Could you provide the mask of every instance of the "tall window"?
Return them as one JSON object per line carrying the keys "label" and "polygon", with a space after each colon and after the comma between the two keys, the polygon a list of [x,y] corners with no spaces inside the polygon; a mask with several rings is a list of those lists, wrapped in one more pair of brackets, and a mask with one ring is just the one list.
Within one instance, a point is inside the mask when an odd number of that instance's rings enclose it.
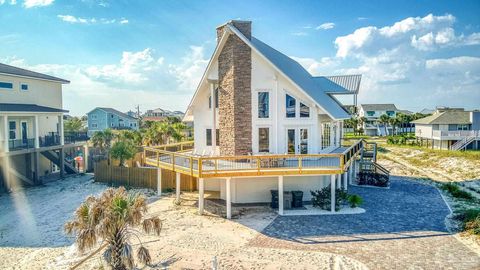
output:
{"label": "tall window", "polygon": [[210,129],[206,129],[206,145],[208,146],[212,146],[212,130]]}
{"label": "tall window", "polygon": [[[219,100],[219,96],[218,94],[219,92],[217,87],[215,90],[215,108],[218,108]],[[209,109],[213,108],[212,107],[212,97],[210,94],[209,99]]]}
{"label": "tall window", "polygon": [[286,97],[286,117],[289,118],[295,118],[296,114],[295,109],[296,111],[296,99],[291,96],[287,94]]}
{"label": "tall window", "polygon": [[269,128],[259,128],[259,152],[269,152]]}
{"label": "tall window", "polygon": [[329,123],[323,123],[322,126],[322,130],[321,149],[324,149],[330,146],[331,140],[331,124]]}
{"label": "tall window", "polygon": [[11,140],[15,140],[16,138],[16,121],[9,121],[9,139]]}
{"label": "tall window", "polygon": [[[208,146],[212,146],[212,129],[206,129],[206,145]],[[216,146],[219,146],[220,142],[220,136],[219,129],[216,129]]]}
{"label": "tall window", "polygon": [[269,93],[267,92],[259,92],[258,95],[258,118],[269,118]]}
{"label": "tall window", "polygon": [[302,118],[306,118],[310,117],[310,111],[308,106],[300,102],[300,117]]}

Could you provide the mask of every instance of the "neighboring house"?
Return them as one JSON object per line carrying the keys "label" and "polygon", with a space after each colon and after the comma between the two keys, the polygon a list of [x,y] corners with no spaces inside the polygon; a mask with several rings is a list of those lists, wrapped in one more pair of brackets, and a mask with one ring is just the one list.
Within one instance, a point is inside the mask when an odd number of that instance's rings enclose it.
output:
{"label": "neighboring house", "polygon": [[364,134],[370,136],[384,136],[392,134],[392,127],[387,124],[386,126],[379,121],[381,115],[387,114],[390,117],[395,117],[399,111],[394,104],[362,104],[359,106],[358,115],[360,117],[364,117],[367,119],[363,124]]}
{"label": "neighboring house", "polygon": [[415,134],[417,138],[431,140],[432,144],[432,148],[457,150],[468,149],[474,149],[479,150],[480,142],[480,111],[466,111],[461,108],[438,108],[433,115],[413,121],[416,127]]}
{"label": "neighboring house", "polygon": [[361,152],[358,143],[348,149],[341,146],[343,120],[351,117],[334,95],[351,95],[358,92],[361,75],[329,76],[313,76],[297,62],[251,35],[251,21],[231,21],[217,28],[217,46],[185,114],[184,122],[194,121],[194,149],[175,157],[175,165],[169,157],[176,154],[157,148],[146,148],[146,164],[176,171],[178,180],[180,174],[192,175],[199,178],[199,210],[203,211],[203,190],[218,191],[221,199],[226,200],[227,218],[231,218],[231,203],[248,203],[271,202],[271,190],[279,190],[279,213],[283,214],[283,191],[303,190],[303,201],[311,200],[310,190],[318,190],[329,185],[332,190],[340,185],[346,189],[347,179],[351,179],[355,157]]}
{"label": "neighboring house", "polygon": [[184,113],[179,111],[172,111],[166,110],[159,108],[152,110],[147,110],[147,112],[142,116],[142,120],[145,121],[157,121],[155,122],[162,121],[168,117],[176,117],[181,119],[184,117]]}
{"label": "neighboring house", "polygon": [[71,158],[78,153],[78,149],[82,150],[85,142],[77,138],[75,134],[64,135],[63,127],[64,115],[67,111],[63,109],[62,100],[62,84],[69,84],[69,81],[51,76],[3,64],[0,64],[0,168],[0,189],[10,190],[15,188],[17,184],[26,183],[32,185],[40,184],[45,181],[67,173],[73,173],[77,171],[65,160],[65,156]]}
{"label": "neighboring house", "polygon": [[430,114],[433,114],[435,111],[436,110],[432,109],[425,108],[418,113],[426,115]]}
{"label": "neighboring house", "polygon": [[88,125],[88,135],[91,136],[98,131],[102,131],[109,128],[112,129],[126,129],[139,130],[139,123],[138,119],[127,114],[114,109],[112,108],[98,107],[87,113]]}

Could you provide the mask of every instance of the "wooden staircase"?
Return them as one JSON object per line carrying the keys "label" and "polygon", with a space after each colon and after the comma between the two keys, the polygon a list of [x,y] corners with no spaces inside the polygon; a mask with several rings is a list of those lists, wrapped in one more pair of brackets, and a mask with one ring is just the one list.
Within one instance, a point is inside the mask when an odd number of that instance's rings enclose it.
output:
{"label": "wooden staircase", "polygon": [[357,178],[357,184],[362,185],[369,185],[380,186],[385,187],[389,185],[389,171],[385,168],[376,162],[377,160],[377,144],[370,142],[365,142],[362,150],[360,159],[359,164],[359,172]]}
{"label": "wooden staircase", "polygon": [[[40,153],[52,162],[59,167],[61,166],[60,162],[60,158],[58,154],[56,152],[49,150],[51,151],[44,151]],[[72,166],[72,164],[71,164],[66,160],[63,162],[64,166],[65,172],[69,174],[75,174],[79,173],[77,169]]]}

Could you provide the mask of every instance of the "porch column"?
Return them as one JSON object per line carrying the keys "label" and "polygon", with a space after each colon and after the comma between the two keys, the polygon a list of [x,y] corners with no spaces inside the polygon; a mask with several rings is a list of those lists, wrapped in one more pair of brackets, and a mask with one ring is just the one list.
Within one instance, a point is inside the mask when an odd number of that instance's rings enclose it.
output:
{"label": "porch column", "polygon": [[342,175],[344,174],[338,174],[336,180],[336,186],[337,188],[341,188],[342,179]]}
{"label": "porch column", "polygon": [[336,201],[335,194],[335,189],[336,191],[335,185],[336,179],[335,181],[336,175],[331,175],[331,207],[331,212],[334,213],[335,211],[335,199]]}
{"label": "porch column", "polygon": [[180,193],[181,185],[179,184],[181,184],[180,180],[181,182],[181,176],[179,172],[176,172],[176,201],[179,202],[180,202]]}
{"label": "porch column", "polygon": [[160,196],[162,195],[162,169],[158,167],[157,168],[157,195]]}
{"label": "porch column", "polygon": [[343,187],[345,190],[345,192],[348,188],[348,180],[350,171],[350,167],[348,167],[347,171],[344,172],[343,177]]}
{"label": "porch column", "polygon": [[59,160],[60,170],[60,174],[62,178],[65,176],[65,163],[64,165],[65,159],[65,155],[64,150],[62,147],[59,151]]}
{"label": "porch column", "polygon": [[215,154],[216,148],[216,105],[215,86],[215,85],[212,81],[210,84],[211,98],[212,118],[212,137],[211,135],[212,140],[212,144],[213,154]]}
{"label": "porch column", "polygon": [[232,212],[231,205],[231,177],[227,177],[229,178],[226,178],[226,208],[227,214],[226,212],[227,218],[227,219],[231,219]]}
{"label": "porch column", "polygon": [[199,183],[199,195],[198,208],[199,206],[198,213],[201,215],[203,215],[204,209],[204,178],[200,178],[198,179]]}
{"label": "porch column", "polygon": [[63,115],[59,115],[61,116],[58,116],[59,120],[59,131],[60,141],[60,145],[64,145],[64,136]]}
{"label": "porch column", "polygon": [[40,147],[39,138],[39,126],[38,115],[35,115],[34,118],[34,134],[35,138],[34,142],[35,144],[35,148],[39,148]]}
{"label": "porch column", "polygon": [[279,175],[281,176],[278,176],[278,213],[279,215],[283,215],[284,213],[284,190],[283,179],[283,175]]}
{"label": "porch column", "polygon": [[42,182],[40,180],[40,160],[39,162],[40,156],[40,152],[31,153],[33,154],[33,167],[34,175],[33,179],[34,183],[38,184],[42,184]]}
{"label": "porch column", "polygon": [[3,140],[4,138],[4,143],[3,148],[4,152],[9,152],[9,131],[8,120],[8,116],[5,115],[3,118],[3,125],[4,135]]}

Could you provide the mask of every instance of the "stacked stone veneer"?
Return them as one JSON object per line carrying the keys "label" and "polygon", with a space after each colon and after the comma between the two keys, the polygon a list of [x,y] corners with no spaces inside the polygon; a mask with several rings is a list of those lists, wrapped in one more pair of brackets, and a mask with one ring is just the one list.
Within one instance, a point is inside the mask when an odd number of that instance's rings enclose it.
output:
{"label": "stacked stone veneer", "polygon": [[[219,120],[220,142],[220,154],[229,156],[236,155],[246,155],[252,151],[252,143],[251,80],[252,61],[250,47],[246,44],[236,35],[229,35],[227,40],[218,58],[219,98]],[[219,42],[228,24],[232,25],[235,27],[249,39],[251,39],[251,22],[245,21],[232,21],[216,29]]]}

